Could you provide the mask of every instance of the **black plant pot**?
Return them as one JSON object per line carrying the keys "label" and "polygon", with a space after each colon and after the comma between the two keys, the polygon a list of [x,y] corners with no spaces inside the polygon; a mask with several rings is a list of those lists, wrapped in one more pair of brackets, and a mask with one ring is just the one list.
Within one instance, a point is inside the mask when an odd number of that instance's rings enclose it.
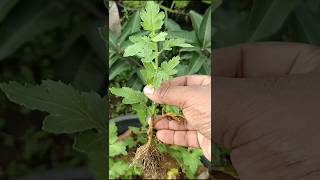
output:
{"label": "black plant pot", "polygon": [[[115,123],[118,129],[118,134],[121,134],[128,130],[128,127],[131,126],[137,127],[141,127],[141,123],[139,121],[138,117],[134,115],[129,115],[125,116],[121,116],[113,120]],[[201,161],[208,169],[209,167],[209,172],[211,169],[210,161],[203,156],[201,157]]]}

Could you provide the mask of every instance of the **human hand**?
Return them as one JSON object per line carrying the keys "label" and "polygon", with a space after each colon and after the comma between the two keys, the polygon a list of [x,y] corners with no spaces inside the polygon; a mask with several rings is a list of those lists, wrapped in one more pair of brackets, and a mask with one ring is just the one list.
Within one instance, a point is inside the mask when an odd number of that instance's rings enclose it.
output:
{"label": "human hand", "polygon": [[215,61],[213,71],[213,120],[215,124],[213,128],[213,140],[220,145],[232,149],[231,160],[241,179],[245,180],[304,179],[320,179],[320,109],[320,48],[308,45],[287,43],[259,43],[215,50]]}
{"label": "human hand", "polygon": [[202,75],[193,75],[189,76],[182,76],[166,82],[162,84],[158,90],[154,91],[151,87],[147,86],[144,88],[144,92],[148,98],[157,103],[177,106],[181,108],[186,121],[179,123],[175,121],[170,121],[165,118],[157,122],[155,126],[158,130],[156,134],[157,138],[164,143],[190,147],[199,147],[203,150],[205,157],[211,160],[211,77]]}

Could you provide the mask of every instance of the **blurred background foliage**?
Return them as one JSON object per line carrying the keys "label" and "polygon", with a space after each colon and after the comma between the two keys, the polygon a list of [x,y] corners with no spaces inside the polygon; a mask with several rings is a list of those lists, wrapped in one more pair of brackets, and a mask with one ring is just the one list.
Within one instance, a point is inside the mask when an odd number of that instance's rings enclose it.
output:
{"label": "blurred background foliage", "polygon": [[[244,43],[271,41],[296,42],[320,45],[320,21],[320,0],[214,0],[215,9],[213,15],[213,33],[214,49],[237,45]],[[213,161],[216,170],[222,171],[235,177],[237,177],[236,173],[231,164],[230,157],[230,152],[231,151],[214,146],[213,151],[214,156]]]}
{"label": "blurred background foliage", "polygon": [[[104,95],[107,81],[107,64],[105,54],[105,43],[101,38],[98,29],[106,24],[106,9],[102,0],[21,0],[0,0],[0,82],[4,82],[9,80],[34,84],[44,79],[60,80],[66,83],[70,83],[79,90],[84,91],[92,90]],[[5,98],[4,94],[0,91],[0,179],[12,179],[32,173],[42,172],[51,169],[62,169],[68,167],[82,166],[87,164],[85,156],[72,149],[72,140],[69,135],[57,135],[49,134],[41,130],[41,122],[46,114],[39,112],[32,112],[10,102]]]}
{"label": "blurred background foliage", "polygon": [[236,0],[223,0],[222,4],[215,12],[213,21],[217,31],[214,35],[215,48],[229,46],[241,43],[263,41],[278,41],[299,42],[315,44],[320,44],[320,33],[319,35],[320,25],[319,21],[320,15],[320,0]]}

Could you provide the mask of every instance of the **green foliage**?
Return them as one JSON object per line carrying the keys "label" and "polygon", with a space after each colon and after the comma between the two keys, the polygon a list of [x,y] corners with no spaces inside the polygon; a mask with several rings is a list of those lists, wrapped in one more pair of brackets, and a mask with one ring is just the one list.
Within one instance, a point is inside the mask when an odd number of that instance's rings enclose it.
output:
{"label": "green foliage", "polygon": [[226,0],[215,10],[214,18],[216,33],[214,34],[215,44],[216,47],[223,47],[246,42],[267,41],[284,41],[303,42],[316,44],[320,43],[319,33],[320,27],[317,19],[320,17],[319,5],[319,1],[315,0],[306,1],[300,0],[286,0],[282,1],[272,0],[261,0],[263,1],[254,0],[252,5],[246,5],[245,2],[238,2]]}
{"label": "green foliage", "polygon": [[105,179],[106,175],[106,163],[107,159],[106,154],[106,140],[107,136],[106,131],[107,125],[106,114],[106,110],[105,106],[107,102],[106,97],[102,98],[97,93],[81,93],[77,91],[70,85],[63,84],[62,82],[58,82],[47,80],[40,85],[24,85],[14,82],[4,83],[0,84],[1,89],[11,101],[24,106],[32,110],[38,110],[48,112],[49,114],[45,119],[43,123],[43,129],[49,132],[58,134],[65,133],[77,133],[75,139],[74,148],[79,151],[86,153],[91,163],[91,166],[97,179]]}
{"label": "green foliage", "polygon": [[147,2],[145,9],[145,10],[140,13],[140,17],[142,21],[141,24],[145,31],[150,31],[151,35],[152,36],[161,28],[164,22],[163,20],[165,16],[163,12],[159,12],[160,9],[158,4],[151,2],[152,3]]}
{"label": "green foliage", "polygon": [[171,156],[177,160],[177,161],[181,166],[183,171],[189,179],[194,179],[199,166],[201,165],[200,157],[203,155],[202,151],[199,149],[187,149],[183,147],[175,146],[167,146],[161,143],[158,144],[158,149],[163,153],[167,153]]}
{"label": "green foliage", "polygon": [[[132,178],[132,176],[141,174],[141,170],[138,168],[134,168],[129,165],[129,162],[119,159],[116,158],[117,156],[122,155],[127,155],[126,147],[131,148],[137,146],[132,138],[128,139],[124,142],[118,141],[117,132],[117,128],[115,124],[116,123],[109,123],[109,179],[113,179],[121,177],[122,178]],[[104,153],[106,156],[106,151]]]}

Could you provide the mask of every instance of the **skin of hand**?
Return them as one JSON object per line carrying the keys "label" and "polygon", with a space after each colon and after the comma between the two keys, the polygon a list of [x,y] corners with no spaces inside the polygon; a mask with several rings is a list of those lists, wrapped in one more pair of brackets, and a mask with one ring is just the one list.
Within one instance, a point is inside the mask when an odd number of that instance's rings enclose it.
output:
{"label": "skin of hand", "polygon": [[239,174],[241,180],[319,180],[320,176],[320,47],[294,43],[270,43],[247,44],[215,50],[215,60],[212,77],[213,99],[213,142],[232,150],[231,157],[232,162]]}
{"label": "skin of hand", "polygon": [[207,159],[211,160],[211,77],[202,75],[193,75],[189,76],[182,76],[166,82],[162,84],[160,88],[156,90],[149,86],[144,87],[144,92],[147,97],[158,104],[164,104],[173,105],[181,108],[186,121],[180,123],[165,118],[159,121],[155,124],[155,128],[158,129],[156,135],[159,140],[165,143],[189,147],[197,147],[202,149],[204,154]]}

